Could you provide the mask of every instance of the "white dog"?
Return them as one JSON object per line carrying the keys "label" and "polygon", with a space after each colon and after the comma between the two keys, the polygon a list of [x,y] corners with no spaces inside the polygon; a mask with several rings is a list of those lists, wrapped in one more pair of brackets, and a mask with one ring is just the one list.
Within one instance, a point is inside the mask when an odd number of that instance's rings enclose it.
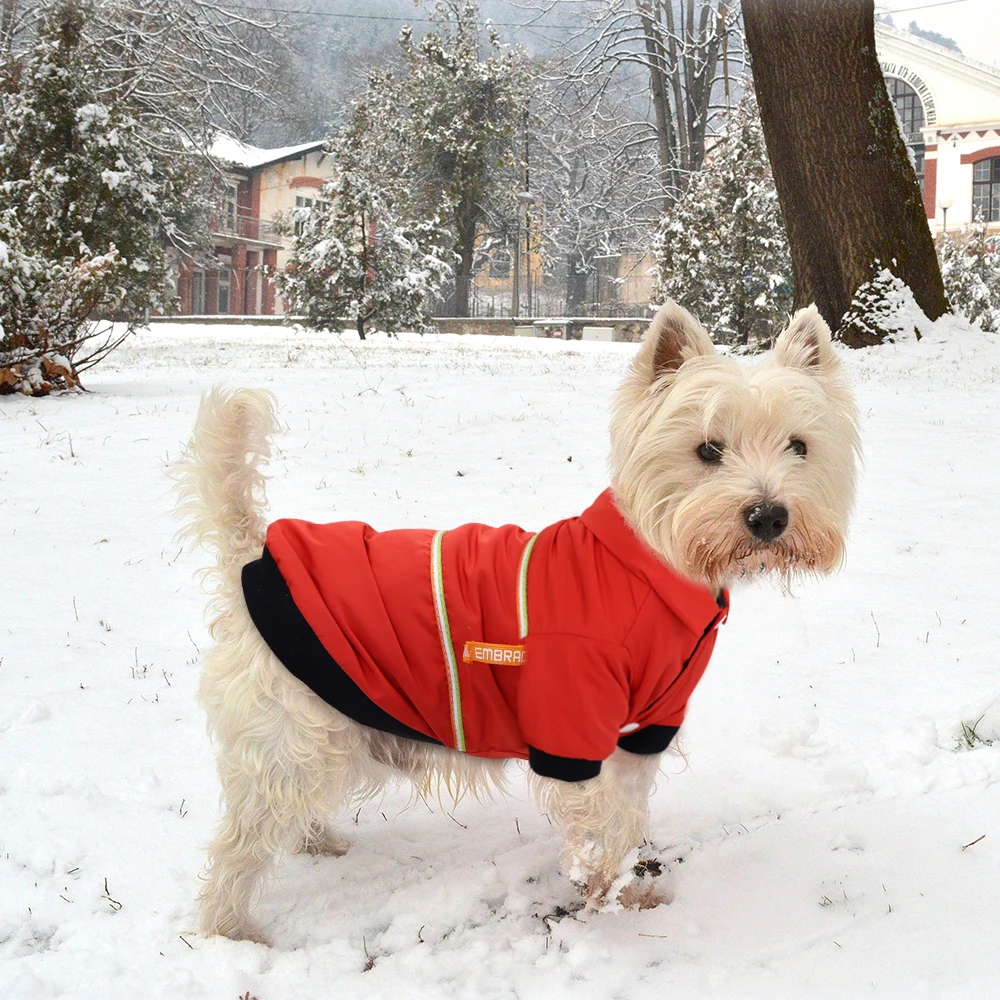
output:
{"label": "white dog", "polygon": [[707,334],[687,312],[671,303],[660,309],[615,399],[611,427],[611,488],[583,514],[531,534],[513,526],[466,525],[448,532],[376,531],[354,521],[324,526],[284,520],[265,525],[262,472],[275,428],[273,398],[258,390],[214,391],[204,398],[191,442],[175,471],[188,533],[216,551],[209,625],[216,644],[207,657],[200,695],[216,741],[225,812],[210,851],[210,871],[201,898],[201,929],[205,934],[261,939],[251,920],[252,905],[281,852],[297,850],[340,855],[347,844],[326,824],[348,801],[374,794],[396,776],[408,778],[419,793],[459,797],[501,786],[506,757],[526,758],[539,805],[563,831],[566,867],[591,906],[644,902],[630,875],[648,823],[647,801],[660,757],[683,719],[686,701],[705,668],[729,599],[724,587],[732,580],[762,574],[826,573],[839,566],[853,501],[859,448],[856,410],[825,325],[814,307],[796,314],[768,360],[752,369],[717,354]]}

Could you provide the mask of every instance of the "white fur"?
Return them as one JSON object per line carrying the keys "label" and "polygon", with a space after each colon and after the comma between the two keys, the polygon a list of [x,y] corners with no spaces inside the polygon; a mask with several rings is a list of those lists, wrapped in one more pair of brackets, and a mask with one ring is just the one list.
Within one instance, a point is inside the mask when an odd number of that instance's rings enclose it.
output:
{"label": "white fur", "polygon": [[[796,313],[770,358],[750,369],[716,353],[706,333],[687,312],[671,302],[659,311],[615,400],[612,421],[612,484],[621,510],[647,544],[674,568],[714,589],[735,578],[762,573],[830,572],[842,562],[847,524],[855,500],[856,459],[860,451],[855,403],[830,344],[830,332],[814,307]],[[774,544],[762,545],[749,534],[741,516],[745,507],[761,501],[779,502],[789,510],[788,531]],[[682,361],[677,368],[655,364],[662,337],[678,345]],[[697,446],[713,440],[726,445],[722,462],[708,466],[697,456]],[[800,458],[788,449],[792,439],[805,441],[808,455]]]}
{"label": "white fur", "polygon": [[[282,852],[344,853],[347,844],[327,825],[329,817],[353,801],[371,797],[396,778],[406,778],[418,796],[483,798],[503,789],[505,762],[480,758],[370,730],[341,715],[288,672],[267,647],[248,615],[239,581],[242,566],[260,555],[265,533],[263,474],[276,421],[271,393],[215,390],[204,397],[189,447],[173,470],[186,534],[210,546],[217,557],[208,571],[210,629],[216,644],[207,656],[199,694],[217,747],[224,813],[209,852],[209,865],[200,899],[202,933],[261,940],[250,915]],[[672,304],[660,311],[616,400],[612,428],[613,484],[622,510],[654,551],[682,572],[714,586],[744,572],[830,569],[839,561],[854,489],[857,418],[823,323],[814,310],[798,313],[777,345],[774,361],[750,372],[716,354],[706,333],[685,311]],[[644,905],[657,901],[630,883],[627,875],[648,830],[648,799],[659,764],[659,755],[638,756],[617,749],[597,778],[575,783],[528,776],[539,804],[565,836],[564,863],[593,908],[616,902]],[[789,541],[764,549],[749,539],[739,513],[749,500],[779,498],[790,509]],[[726,456],[718,466],[706,467],[694,452],[707,439],[726,442]],[[787,452],[791,436],[807,439],[810,451],[804,460]]]}

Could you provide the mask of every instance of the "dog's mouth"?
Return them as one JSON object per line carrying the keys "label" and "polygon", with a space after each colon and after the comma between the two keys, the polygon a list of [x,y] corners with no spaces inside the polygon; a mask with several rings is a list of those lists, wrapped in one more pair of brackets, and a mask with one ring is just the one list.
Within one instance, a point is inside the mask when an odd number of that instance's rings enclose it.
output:
{"label": "dog's mouth", "polygon": [[761,541],[737,526],[732,533],[735,537],[702,538],[689,551],[689,575],[705,582],[713,589],[735,580],[748,580],[768,576],[781,578],[788,584],[794,577],[829,573],[839,566],[843,556],[843,542],[840,533],[831,528],[806,531],[799,525],[794,525],[773,541]]}
{"label": "dog's mouth", "polygon": [[735,577],[747,578],[776,573],[780,575],[790,574],[797,571],[810,572],[821,571],[821,558],[819,553],[811,552],[801,552],[779,540],[769,543],[755,541],[734,552],[731,562]]}

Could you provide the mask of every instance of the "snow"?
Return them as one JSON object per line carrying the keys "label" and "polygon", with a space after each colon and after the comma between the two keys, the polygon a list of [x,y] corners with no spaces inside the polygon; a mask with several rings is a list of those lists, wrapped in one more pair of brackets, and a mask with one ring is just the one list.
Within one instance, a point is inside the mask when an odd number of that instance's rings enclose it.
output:
{"label": "snow", "polygon": [[218,815],[217,782],[195,690],[206,637],[194,573],[207,559],[174,543],[165,462],[189,434],[200,394],[214,383],[266,385],[278,394],[285,423],[269,486],[273,514],[319,519],[364,518],[380,528],[515,520],[529,528],[581,511],[605,485],[607,399],[633,351],[631,345],[442,336],[366,342],[279,328],[156,325],[89,374],[89,393],[37,400],[4,397],[0,407],[0,885],[0,996],[15,998],[313,998],[689,998],[996,997],[1000,829],[1000,636],[991,584],[1000,543],[995,501],[1000,492],[1000,340],[948,319],[920,339],[844,355],[859,395],[867,459],[846,567],[836,578],[799,584],[789,596],[770,586],[741,588],[683,732],[686,757],[668,757],[652,804],[654,849],[671,904],[640,912],[561,915],[575,896],[556,870],[557,834],[530,804],[515,766],[508,799],[445,810],[395,792],[342,821],[354,844],[345,858],[289,858],[258,912],[274,947],[197,937],[194,899],[205,847]]}
{"label": "snow", "polygon": [[254,169],[270,163],[303,155],[323,148],[326,140],[318,140],[285,147],[266,149],[242,142],[220,131],[215,137],[209,150],[210,156],[244,169]]}
{"label": "snow", "polygon": [[105,105],[98,103],[87,103],[76,109],[76,116],[79,132],[84,135],[95,125],[100,129],[107,125],[110,119],[110,110]]}

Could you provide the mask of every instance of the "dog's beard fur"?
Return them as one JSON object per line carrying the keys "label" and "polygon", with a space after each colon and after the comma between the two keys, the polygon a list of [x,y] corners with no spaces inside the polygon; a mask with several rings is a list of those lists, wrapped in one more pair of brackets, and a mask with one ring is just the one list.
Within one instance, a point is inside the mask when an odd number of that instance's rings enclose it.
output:
{"label": "dog's beard fur", "polygon": [[[645,543],[675,570],[714,589],[743,578],[774,574],[787,582],[796,575],[831,572],[842,562],[847,524],[854,503],[856,462],[859,446],[856,409],[829,341],[829,331],[814,309],[798,312],[767,362],[750,369],[717,354],[705,331],[683,310],[670,305],[660,312],[614,401],[612,421],[612,482],[619,507]],[[790,515],[787,529],[771,543],[756,539],[745,524],[744,510],[765,502],[782,504]],[[706,464],[698,455],[698,447],[712,441],[724,446],[721,461]],[[798,455],[789,447],[792,440],[806,442],[806,455]]]}
{"label": "dog's beard fur", "polygon": [[[716,354],[705,332],[684,310],[670,304],[659,312],[615,401],[612,428],[612,482],[621,511],[652,550],[674,569],[714,588],[741,576],[831,571],[841,561],[846,525],[853,501],[857,437],[856,414],[825,327],[815,310],[800,312],[779,341],[773,360],[749,372]],[[200,693],[216,741],[225,812],[210,849],[210,868],[201,897],[201,928],[204,933],[260,939],[251,919],[253,903],[273,872],[276,854],[291,850],[342,854],[346,844],[326,826],[328,814],[379,792],[396,777],[408,778],[416,794],[455,800],[502,790],[504,761],[477,758],[366,729],[340,714],[284,669],[255,629],[243,600],[239,573],[246,562],[259,556],[264,537],[263,464],[276,428],[273,398],[266,392],[215,390],[204,399],[192,440],[174,471],[187,534],[215,549],[216,564],[208,570],[210,629],[217,646],[207,655]],[[528,775],[539,804],[565,837],[564,862],[592,907],[657,901],[629,881],[630,866],[647,832],[648,800],[659,758],[616,751],[593,780],[565,782]],[[778,501],[789,510],[789,528],[770,545],[754,540],[742,517],[747,505]],[[697,457],[697,447],[709,440],[725,444],[722,461],[708,465]],[[805,458],[788,451],[790,439],[808,442]]]}

